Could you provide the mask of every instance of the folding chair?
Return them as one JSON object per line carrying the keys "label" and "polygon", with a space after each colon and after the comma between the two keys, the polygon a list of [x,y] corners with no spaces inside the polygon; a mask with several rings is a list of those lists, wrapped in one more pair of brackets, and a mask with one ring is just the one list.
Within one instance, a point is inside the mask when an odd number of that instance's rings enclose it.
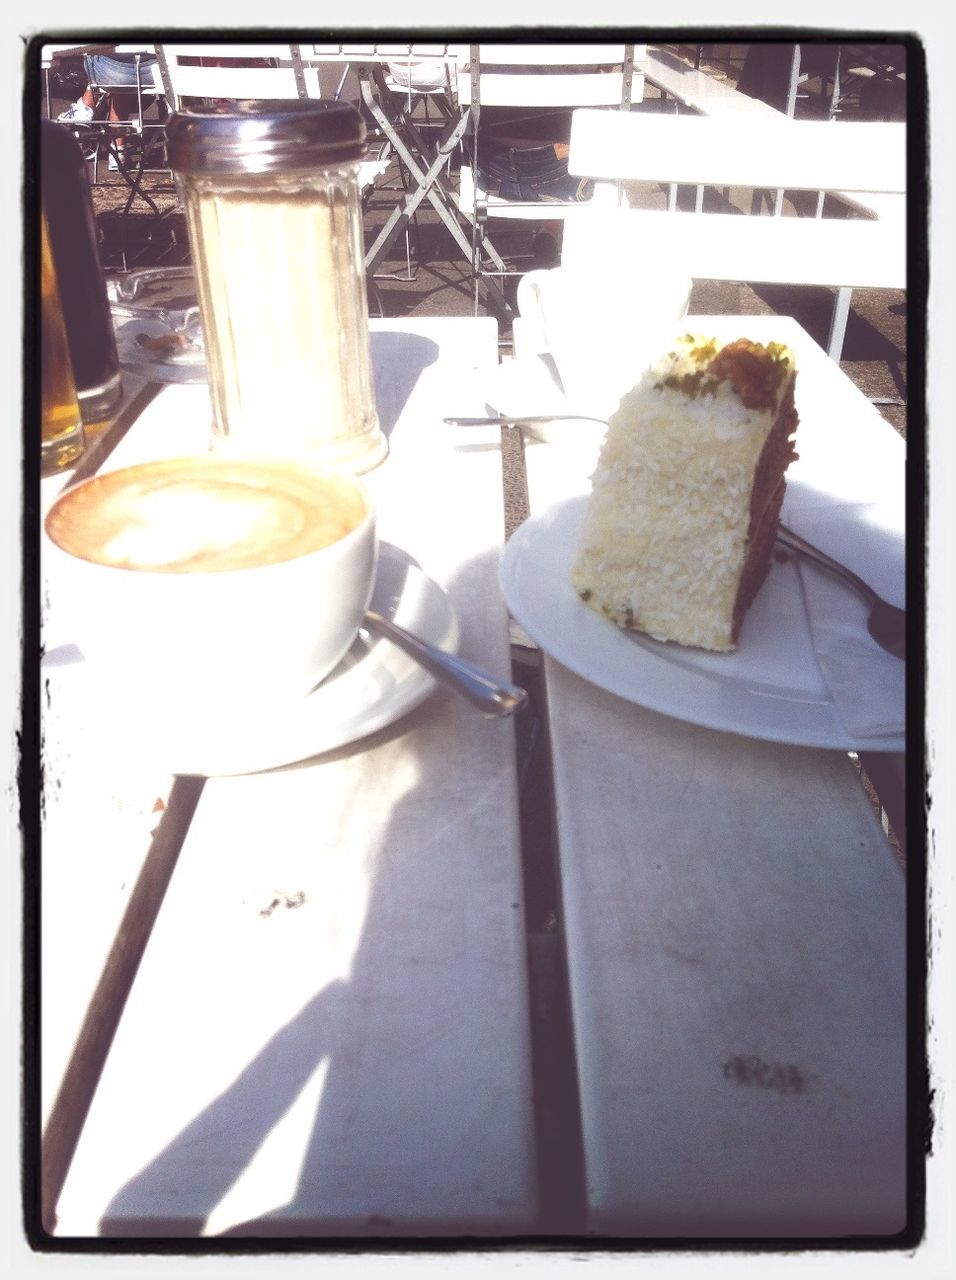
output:
{"label": "folding chair", "polygon": [[[455,46],[409,46],[379,45],[350,53],[359,82],[362,104],[390,145],[403,173],[404,194],[394,205],[366,255],[366,270],[371,274],[386,255],[398,234],[407,230],[423,200],[427,199],[469,263],[471,258],[471,236],[461,227],[462,220],[449,178],[450,165],[468,125],[468,112],[456,101],[457,64],[464,59],[463,50]],[[412,59],[437,60],[447,65],[447,81],[428,87],[428,98],[436,104],[436,120],[426,122],[432,136],[429,140],[423,136],[422,121],[412,118],[421,95],[409,94],[407,85],[399,84],[387,64],[399,61],[404,54]]]}
{"label": "folding chair", "polygon": [[[97,183],[100,150],[104,147],[116,160],[124,176],[136,174],[137,180],[134,184],[133,199],[152,148],[162,144],[165,117],[168,109],[166,94],[157,63],[143,61],[147,50],[134,51],[135,85],[124,86],[91,82],[90,87],[94,95],[93,122],[96,127],[88,132],[86,148],[93,163],[92,182]],[[128,97],[136,97],[136,109],[129,120],[110,120],[109,114],[114,95]],[[138,156],[137,169],[131,169],[127,147]],[[157,109],[157,118],[146,119],[146,112],[154,105]]]}
{"label": "folding chair", "polygon": [[[161,75],[171,104],[178,111],[190,103],[206,103],[218,101],[250,101],[318,100],[322,97],[318,69],[307,62],[298,43],[278,44],[227,44],[165,44],[156,46]],[[379,157],[362,162],[359,174],[359,187],[365,191],[384,170],[388,162]]]}
{"label": "folding chair", "polygon": [[[533,113],[544,108],[565,109],[584,105],[614,107],[625,112],[643,96],[643,76],[634,63],[645,56],[645,47],[628,44],[565,44],[519,45],[471,44],[468,64],[459,72],[459,99],[470,108],[470,139],[460,171],[459,209],[473,221],[472,258],[476,310],[479,279],[484,276],[506,277],[521,273],[508,267],[497,253],[489,250],[485,235],[486,222],[494,217],[539,222],[562,219],[576,202],[507,199],[486,190],[482,177],[481,111],[483,107],[512,107]],[[599,192],[596,199],[608,199],[606,191]],[[491,268],[484,266],[483,256],[491,259]]]}
{"label": "folding chair", "polygon": [[165,43],[157,46],[160,71],[172,107],[178,111],[189,105],[201,105],[218,101],[307,99],[319,97],[318,76],[314,69],[304,66],[298,44],[177,44]]}
{"label": "folding chair", "polygon": [[[400,95],[405,101],[403,115],[408,120],[416,119],[416,126],[423,136],[428,133],[440,134],[448,119],[448,104],[457,102],[457,63],[448,57],[447,45],[409,45],[400,46],[378,45],[377,54],[390,58],[382,73],[381,84],[393,95]],[[383,272],[377,273],[376,278],[400,279],[409,283],[417,277],[418,267],[412,265],[413,257],[410,232],[414,232],[417,247],[418,221],[415,213],[404,229],[406,271],[404,276]],[[400,190],[407,195],[412,183],[411,174],[401,155],[396,155],[400,185],[382,189]],[[391,143],[385,144],[391,151]]]}

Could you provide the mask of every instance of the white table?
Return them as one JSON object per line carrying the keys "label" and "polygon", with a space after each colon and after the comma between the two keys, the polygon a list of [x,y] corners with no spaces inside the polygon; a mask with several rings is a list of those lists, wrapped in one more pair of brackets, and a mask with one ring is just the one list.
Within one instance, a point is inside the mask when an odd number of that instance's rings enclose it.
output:
{"label": "white table", "polygon": [[727,116],[730,124],[735,113],[774,119],[783,113],[768,104],[742,93],[707,73],[691,67],[669,52],[650,45],[644,63],[644,73],[646,80],[660,90],[663,97],[673,99],[675,103],[706,115],[718,114]]}
{"label": "white table", "polygon": [[[74,1152],[52,1148],[67,1173],[57,1206],[59,1235],[425,1235],[533,1232],[538,1223],[530,1027],[512,724],[485,723],[443,691],[390,731],[306,765],[199,784],[139,774],[121,744],[92,755],[92,725],[70,715],[82,701],[75,670],[50,673],[43,939],[45,1110],[70,1133],[92,1100]],[[760,742],[674,720],[603,692],[544,656],[562,907],[580,1109],[558,1119],[583,1135],[583,1189],[571,1230],[643,1238],[887,1236],[903,1226],[905,1100],[905,880],[845,753]],[[496,348],[490,320],[375,322],[380,413],[391,430],[392,456],[373,478],[384,537],[403,545],[450,591],[462,621],[465,655],[506,675],[508,633],[495,573],[502,533],[499,447],[494,433],[440,426],[441,416],[481,412]],[[789,341],[799,356],[801,413],[831,412],[835,459],[846,445],[845,424],[879,433],[883,420],[793,320],[748,316],[750,337]],[[107,465],[187,447],[206,431],[204,388],[169,388],[146,409]],[[525,452],[533,512],[580,488],[582,459],[562,447],[532,443]],[[169,802],[152,848],[153,800]],[[536,1082],[570,1065],[546,1059]]]}
{"label": "white table", "polygon": [[[717,79],[711,74],[690,68],[678,58],[664,50],[650,47],[644,66],[646,79],[658,88],[664,98],[700,114],[724,119],[730,130],[739,118],[771,120],[785,125],[792,120],[792,113],[783,112],[759,99],[751,97]],[[834,189],[830,194],[867,217],[900,224],[905,220],[906,199],[904,194],[880,190],[862,192]],[[849,304],[849,293],[840,298],[841,322],[845,327],[845,314]],[[775,199],[775,213],[779,214],[783,204],[783,189],[777,191]],[[672,207],[676,199],[676,185],[672,185],[670,199]],[[823,191],[819,198],[818,212],[822,211]],[[702,188],[698,188],[698,206],[700,201]],[[886,131],[889,139],[893,135],[891,129]]]}
{"label": "white table", "polygon": [[[143,776],[118,742],[109,758],[91,758],[83,722],[69,714],[82,700],[76,667],[49,672],[50,702],[44,709],[48,780],[43,867],[44,1112],[69,1130],[96,1084],[100,1056],[109,1049],[57,1206],[57,1235],[335,1234],[505,1234],[529,1229],[537,1210],[525,948],[513,724],[484,721],[456,695],[443,689],[394,727],[315,761],[252,776],[180,781],[171,800],[169,777]],[[490,318],[372,323],[380,418],[390,436],[391,456],[368,480],[378,507],[380,536],[408,551],[450,594],[461,621],[463,655],[510,677],[506,614],[496,582],[503,531],[498,433],[453,430],[440,424],[443,411],[480,412],[483,371],[497,361],[497,327]],[[210,426],[206,387],[164,387],[106,464],[203,447]],[[148,853],[155,798],[167,799],[175,830]],[[109,982],[84,1014],[123,909],[132,911],[108,966]],[[131,988],[111,1046],[102,1043],[101,1023],[115,1017],[126,986]],[[133,888],[141,867],[151,876],[150,894]],[[79,1028],[80,1069],[67,1060]],[[49,642],[66,638],[53,617]]]}
{"label": "white table", "polygon": [[[889,1236],[902,1228],[905,1214],[906,1036],[905,879],[845,753],[763,742],[683,723],[608,694],[544,657],[563,900],[584,1145],[588,1228],[599,1233],[643,1237],[836,1237],[859,1233]],[[846,444],[860,430],[903,472],[903,442],[795,321],[782,317],[693,318],[694,329],[790,343],[798,360],[797,406],[810,430],[832,432],[834,466],[853,465]],[[579,491],[594,457],[538,442],[525,448],[532,514]]]}

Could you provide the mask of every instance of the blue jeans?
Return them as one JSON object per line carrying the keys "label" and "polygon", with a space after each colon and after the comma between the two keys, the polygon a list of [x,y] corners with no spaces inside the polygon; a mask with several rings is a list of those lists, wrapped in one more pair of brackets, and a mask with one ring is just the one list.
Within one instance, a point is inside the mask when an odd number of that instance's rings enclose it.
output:
{"label": "blue jeans", "polygon": [[[137,88],[137,79],[136,54],[95,54],[84,56],[88,80],[90,84],[122,88]],[[139,55],[139,64],[141,68],[151,67],[157,60],[154,54]]]}
{"label": "blue jeans", "polygon": [[555,144],[510,145],[493,139],[480,139],[478,147],[478,171],[487,193],[507,199],[535,202],[578,202],[590,199],[593,189],[593,180],[586,178],[577,178],[569,175],[567,161],[558,156]]}

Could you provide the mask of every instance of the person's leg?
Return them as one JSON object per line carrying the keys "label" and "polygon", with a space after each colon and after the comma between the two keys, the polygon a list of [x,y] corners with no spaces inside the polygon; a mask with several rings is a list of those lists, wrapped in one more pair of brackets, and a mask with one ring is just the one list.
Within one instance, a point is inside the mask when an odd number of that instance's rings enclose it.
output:
{"label": "person's leg", "polygon": [[486,190],[505,199],[534,202],[575,202],[588,200],[593,190],[593,182],[588,179],[572,178],[568,172],[566,143],[553,143],[512,146],[492,139],[479,146],[479,168]]}
{"label": "person's leg", "polygon": [[91,59],[87,54],[84,58],[87,80],[87,86],[83,93],[66,111],[59,114],[56,120],[67,123],[73,121],[85,122],[92,119],[95,99],[92,88]]}
{"label": "person's leg", "polygon": [[[94,55],[91,59],[91,83],[109,88],[109,98],[108,119],[111,124],[118,124],[130,120],[138,110],[139,102],[137,87],[145,73],[156,60],[152,55],[144,55],[138,59],[132,55]],[[115,130],[113,139],[116,150],[122,155],[125,143],[123,131]]]}
{"label": "person's leg", "polygon": [[148,54],[141,57],[138,64],[135,58],[130,55],[92,55],[87,58],[88,76],[91,84],[107,88],[123,88],[135,90],[137,86],[137,66],[141,70],[155,64],[156,58]]}
{"label": "person's leg", "polygon": [[108,118],[113,122],[117,122],[129,120],[137,109],[137,94],[126,91],[110,90],[109,95],[110,102]]}
{"label": "person's leg", "polygon": [[87,86],[79,102],[80,102],[91,111],[95,105],[95,96],[92,86],[94,82],[93,65],[93,58],[89,55],[85,55],[83,60],[85,67],[87,79]]}
{"label": "person's leg", "polygon": [[[137,96],[126,91],[111,90],[108,95],[109,101],[108,113],[107,117],[110,123],[116,125],[128,121],[133,115],[137,108]],[[117,130],[113,136],[114,145],[122,157],[125,144],[125,139],[123,133]]]}

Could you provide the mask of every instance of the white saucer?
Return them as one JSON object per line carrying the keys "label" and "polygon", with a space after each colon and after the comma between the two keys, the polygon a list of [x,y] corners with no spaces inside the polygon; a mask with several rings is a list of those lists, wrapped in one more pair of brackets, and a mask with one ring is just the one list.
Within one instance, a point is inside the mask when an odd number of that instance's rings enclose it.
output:
{"label": "white saucer", "polygon": [[[354,742],[388,725],[420,704],[432,690],[436,682],[426,671],[387,640],[373,638],[362,632],[338,667],[313,692],[293,703],[277,705],[265,714],[244,701],[239,688],[233,708],[214,723],[189,718],[189,711],[164,709],[146,695],[114,688],[107,677],[98,695],[109,702],[101,711],[110,733],[124,735],[131,748],[172,774],[226,775],[256,772],[294,763]],[[382,542],[379,549],[378,571],[370,607],[412,632],[450,652],[457,652],[460,637],[457,617],[447,594],[398,547]]]}

